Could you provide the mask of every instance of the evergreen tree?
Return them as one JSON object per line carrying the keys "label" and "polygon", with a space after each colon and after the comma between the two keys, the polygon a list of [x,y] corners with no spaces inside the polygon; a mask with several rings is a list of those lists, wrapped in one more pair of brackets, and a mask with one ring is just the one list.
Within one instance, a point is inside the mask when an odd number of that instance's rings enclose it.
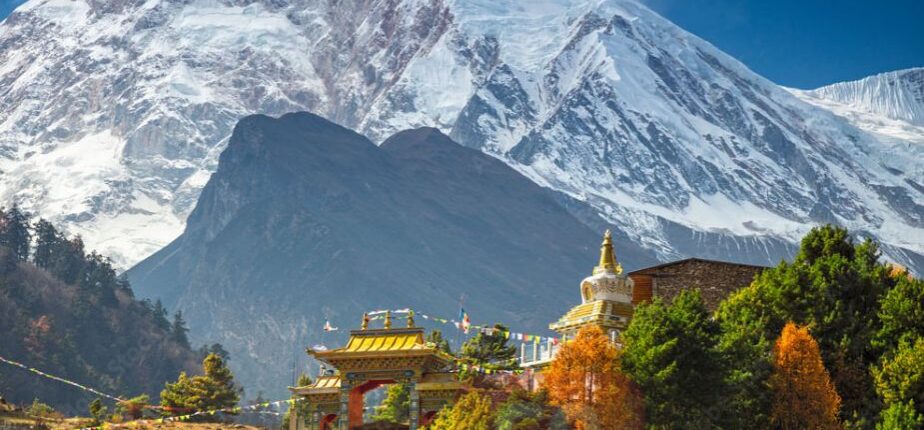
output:
{"label": "evergreen tree", "polygon": [[434,329],[428,333],[426,343],[432,344],[439,350],[447,354],[452,355],[451,349],[448,340],[444,338],[440,330]]}
{"label": "evergreen tree", "polygon": [[153,316],[156,327],[157,326],[163,330],[171,330],[171,325],[167,317],[168,313],[166,309],[163,305],[160,299],[157,299],[153,307]]}
{"label": "evergreen tree", "polygon": [[203,362],[204,375],[189,377],[183,371],[176,383],[167,383],[161,393],[161,405],[169,412],[176,414],[192,410],[198,411],[227,409],[233,407],[240,399],[240,390],[234,383],[233,375],[224,362],[217,354],[210,354]]}
{"label": "evergreen tree", "polygon": [[51,270],[59,256],[58,254],[64,240],[62,236],[54,226],[48,221],[44,219],[40,219],[35,223],[34,228],[36,240],[33,262],[37,266],[47,270]]}
{"label": "evergreen tree", "polygon": [[881,364],[873,367],[872,372],[875,380],[876,390],[886,406],[891,407],[898,404],[903,405],[895,407],[905,410],[909,407],[915,407],[917,416],[924,416],[924,336],[913,341],[905,340],[892,352],[883,357]]}
{"label": "evergreen tree", "polygon": [[93,417],[93,425],[98,426],[102,424],[105,420],[107,412],[107,408],[103,404],[101,398],[97,398],[89,403],[88,408],[91,417]]}
{"label": "evergreen tree", "polygon": [[915,339],[924,337],[924,280],[915,279],[902,275],[898,277],[896,286],[887,292],[881,303],[879,314],[881,326],[875,336],[873,343],[876,348],[884,353],[888,353],[894,350],[903,342],[909,342],[913,343]]}
{"label": "evergreen tree", "polygon": [[890,404],[883,412],[881,421],[876,426],[876,430],[919,430],[924,428],[924,416],[915,407],[913,402],[904,403],[899,402]]}
{"label": "evergreen tree", "polygon": [[86,258],[84,243],[79,235],[70,240],[63,241],[55,252],[57,256],[50,270],[53,276],[65,283],[70,284],[75,284],[81,279],[86,263]]}
{"label": "evergreen tree", "polygon": [[29,257],[31,241],[31,235],[29,221],[30,215],[22,211],[16,204],[7,211],[0,209],[0,246],[5,246],[11,250],[18,261],[26,261]]}
{"label": "evergreen tree", "polygon": [[463,344],[461,351],[461,357],[478,366],[486,366],[497,369],[512,369],[517,367],[515,360],[516,354],[516,347],[508,344],[508,340],[505,334],[508,332],[507,328],[498,324],[488,333],[480,332]]}
{"label": "evergreen tree", "polygon": [[93,251],[84,258],[83,271],[78,285],[87,293],[100,298],[105,304],[112,304],[116,302],[114,291],[118,286],[117,277],[109,259]]}
{"label": "evergreen tree", "polygon": [[177,310],[174,315],[174,319],[171,328],[172,339],[185,347],[189,348],[189,343],[187,335],[189,331],[183,318],[181,310]]}
{"label": "evergreen tree", "polygon": [[730,389],[728,404],[732,427],[739,428],[766,429],[770,428],[770,416],[772,401],[772,391],[767,388],[772,369],[771,340],[767,338],[764,332],[765,318],[758,313],[767,308],[756,288],[751,287],[740,290],[721,303],[716,314],[722,331],[719,346],[727,372],[726,378]]}
{"label": "evergreen tree", "polygon": [[167,382],[164,389],[160,393],[161,404],[166,414],[173,415],[182,415],[187,412],[197,410],[198,406],[194,399],[193,379],[187,376],[186,372],[181,372],[176,382],[171,383]]}
{"label": "evergreen tree", "polygon": [[234,406],[240,399],[239,391],[234,382],[233,375],[219,355],[212,353],[203,362],[203,369],[205,374],[194,378],[193,385],[197,394],[201,400],[200,404],[202,408],[215,409],[227,408]]}
{"label": "evergreen tree", "polygon": [[727,427],[727,392],[722,357],[718,350],[719,326],[712,320],[698,291],[683,290],[668,307],[659,299],[637,308],[630,324],[624,335],[624,350],[622,356],[622,370],[639,385],[645,398],[645,412],[649,425],[654,428],[675,428],[710,429]]}
{"label": "evergreen tree", "polygon": [[802,429],[835,430],[841,428],[837,418],[840,404],[840,399],[822,362],[818,346],[805,327],[801,328],[792,323],[787,323],[774,347],[774,371],[770,379],[774,397],[772,412],[772,421],[776,428],[783,430],[798,430]]}
{"label": "evergreen tree", "polygon": [[407,422],[409,418],[410,398],[410,386],[406,384],[395,383],[388,386],[385,398],[380,406],[375,409],[374,421],[384,422],[399,423]]}

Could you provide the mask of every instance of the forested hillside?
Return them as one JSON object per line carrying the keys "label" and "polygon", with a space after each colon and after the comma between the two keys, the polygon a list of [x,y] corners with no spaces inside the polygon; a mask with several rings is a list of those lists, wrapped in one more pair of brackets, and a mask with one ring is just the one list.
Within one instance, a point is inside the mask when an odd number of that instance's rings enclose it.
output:
{"label": "forested hillside", "polygon": [[[0,210],[0,331],[3,335],[0,356],[115,395],[132,396],[145,393],[156,399],[165,382],[174,379],[181,370],[195,369],[200,355],[191,349],[186,336],[186,328],[181,315],[174,315],[172,322],[168,320],[166,310],[158,303],[136,300],[127,281],[117,275],[107,258],[95,252],[86,252],[80,237],[67,238],[45,219],[32,223],[27,215],[15,207],[9,210]],[[0,394],[9,401],[22,404],[37,398],[64,412],[86,412],[87,403],[96,397],[77,388],[44,378],[16,367],[0,363]]]}

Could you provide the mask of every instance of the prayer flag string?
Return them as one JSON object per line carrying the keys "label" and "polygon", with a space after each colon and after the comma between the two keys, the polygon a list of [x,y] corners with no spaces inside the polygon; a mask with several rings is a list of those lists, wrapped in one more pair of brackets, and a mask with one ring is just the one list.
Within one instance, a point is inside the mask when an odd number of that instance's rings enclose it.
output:
{"label": "prayer flag string", "polygon": [[[506,339],[528,343],[533,343],[538,344],[544,341],[557,346],[562,340],[556,337],[535,335],[507,330],[501,330],[491,326],[470,324],[470,329],[473,329],[481,333],[491,335],[497,332],[501,333]],[[464,323],[453,319],[447,319],[433,316],[405,308],[406,309],[393,310],[389,311],[394,314],[408,314],[412,311],[414,316],[419,316],[424,319],[448,325],[452,325],[457,329],[461,330]],[[372,316],[371,320],[381,319],[383,314],[389,310],[376,310],[368,313],[368,315]]]}
{"label": "prayer flag string", "polygon": [[0,355],[0,361],[20,368],[46,378],[70,385],[90,393],[113,400],[120,403],[125,403],[126,401],[116,396],[104,393],[76,382],[52,375],[31,367],[25,365],[16,361],[5,358]]}

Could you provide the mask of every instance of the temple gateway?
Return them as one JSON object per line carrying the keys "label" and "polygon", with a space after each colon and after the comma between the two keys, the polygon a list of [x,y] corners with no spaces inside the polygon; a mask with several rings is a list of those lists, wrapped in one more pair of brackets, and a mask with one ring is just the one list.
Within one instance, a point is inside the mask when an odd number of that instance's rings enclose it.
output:
{"label": "temple gateway", "polygon": [[[347,430],[367,428],[402,428],[415,429],[428,424],[442,407],[455,399],[462,388],[455,373],[450,373],[454,368],[454,358],[424,342],[424,328],[415,327],[413,315],[409,315],[406,328],[391,328],[391,313],[386,313],[383,329],[369,329],[369,316],[364,315],[360,330],[353,330],[345,347],[322,351],[307,350],[309,354],[338,372],[321,376],[310,386],[290,388],[292,392],[307,401],[308,417],[301,417],[295,412],[290,414],[290,430]],[[364,394],[380,386],[394,383],[407,383],[410,387],[409,425],[373,423],[363,424]]]}

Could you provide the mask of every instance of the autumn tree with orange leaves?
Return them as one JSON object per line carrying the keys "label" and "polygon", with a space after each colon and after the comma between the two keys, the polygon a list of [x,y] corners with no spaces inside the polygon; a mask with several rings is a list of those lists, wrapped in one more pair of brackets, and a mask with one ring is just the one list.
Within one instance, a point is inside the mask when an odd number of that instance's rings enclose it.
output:
{"label": "autumn tree with orange leaves", "polygon": [[842,429],[837,417],[841,402],[828,373],[824,366],[818,345],[806,327],[798,327],[792,322],[788,322],[785,326],[774,347],[773,373],[770,379],[773,395],[772,420],[776,427],[784,430],[795,429]]}
{"label": "autumn tree with orange leaves", "polygon": [[577,429],[640,429],[644,427],[643,414],[643,400],[638,390],[619,369],[619,352],[598,326],[586,326],[580,329],[575,339],[561,346],[546,375],[544,385],[548,391],[551,402],[562,409]]}

